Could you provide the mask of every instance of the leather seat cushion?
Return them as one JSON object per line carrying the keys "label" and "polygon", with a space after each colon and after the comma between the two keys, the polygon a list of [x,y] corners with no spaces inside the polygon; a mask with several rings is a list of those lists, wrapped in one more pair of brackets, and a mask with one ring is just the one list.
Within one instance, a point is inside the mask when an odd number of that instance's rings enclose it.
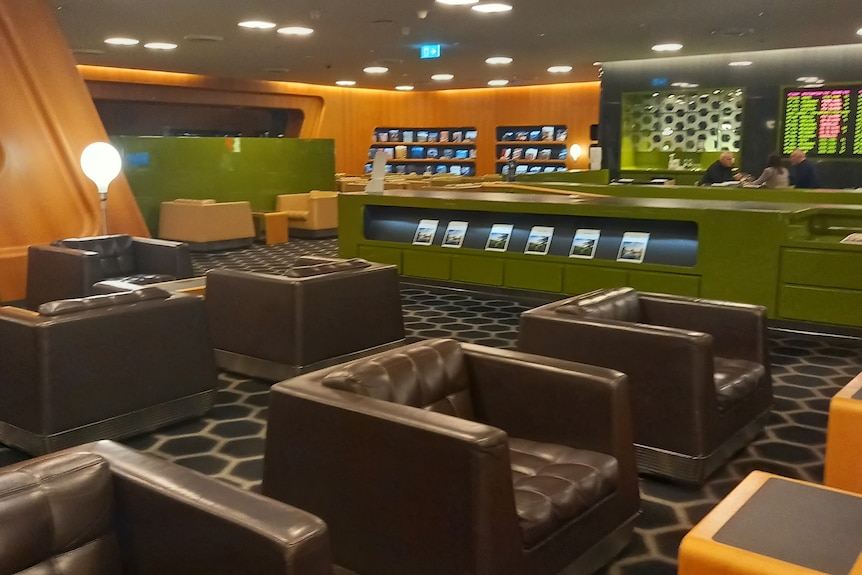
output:
{"label": "leather seat cushion", "polygon": [[83,238],[68,238],[56,243],[68,248],[91,251],[98,253],[103,277],[110,278],[131,273],[134,269],[134,258],[132,246],[133,241],[131,236],[120,234],[119,235],[99,236]]}
{"label": "leather seat cushion", "polygon": [[723,412],[753,392],[765,374],[765,368],[760,364],[744,360],[714,357],[714,379],[719,411]]}
{"label": "leather seat cushion", "polygon": [[618,464],[616,459],[606,454],[554,444],[537,442],[509,437],[509,445],[516,509],[525,546],[531,546],[539,542],[569,521],[575,519],[615,491],[618,480]]}

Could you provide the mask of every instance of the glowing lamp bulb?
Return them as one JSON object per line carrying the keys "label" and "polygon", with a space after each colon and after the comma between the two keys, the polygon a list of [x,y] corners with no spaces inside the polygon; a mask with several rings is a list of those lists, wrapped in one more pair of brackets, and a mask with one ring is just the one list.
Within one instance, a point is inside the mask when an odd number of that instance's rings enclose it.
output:
{"label": "glowing lamp bulb", "polygon": [[569,153],[573,160],[577,160],[580,156],[582,152],[582,147],[578,144],[572,144],[570,147]]}
{"label": "glowing lamp bulb", "polygon": [[82,170],[87,177],[95,183],[101,196],[107,193],[109,184],[119,175],[122,165],[120,154],[112,145],[102,142],[95,142],[87,146],[82,153],[80,161]]}

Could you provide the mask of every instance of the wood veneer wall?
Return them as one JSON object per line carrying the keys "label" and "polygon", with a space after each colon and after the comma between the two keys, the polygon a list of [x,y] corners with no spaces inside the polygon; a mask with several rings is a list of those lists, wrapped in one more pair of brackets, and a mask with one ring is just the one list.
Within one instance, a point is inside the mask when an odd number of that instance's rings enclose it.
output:
{"label": "wood veneer wall", "polygon": [[362,173],[374,127],[425,127],[474,126],[478,129],[477,152],[477,173],[494,173],[496,166],[496,127],[503,125],[531,125],[566,124],[569,131],[569,144],[579,143],[584,151],[580,160],[568,160],[568,168],[586,168],[588,164],[589,126],[598,122],[600,84],[596,82],[534,86],[402,93],[393,91],[330,87],[284,82],[263,82],[232,79],[222,79],[183,74],[85,66],[79,66],[94,99],[118,101],[151,101],[297,109],[305,114],[300,137],[335,139],[336,145],[336,168],[338,172]]}
{"label": "wood veneer wall", "polygon": [[[0,2],[0,149],[0,302],[23,299],[26,282],[26,254],[28,245],[48,242],[64,237],[99,234],[101,223],[99,200],[94,184],[85,177],[79,167],[80,154],[90,142],[108,140],[85,84],[79,76],[51,8],[42,0]],[[109,230],[144,235],[148,233],[127,183],[122,176],[111,185],[108,203]]]}

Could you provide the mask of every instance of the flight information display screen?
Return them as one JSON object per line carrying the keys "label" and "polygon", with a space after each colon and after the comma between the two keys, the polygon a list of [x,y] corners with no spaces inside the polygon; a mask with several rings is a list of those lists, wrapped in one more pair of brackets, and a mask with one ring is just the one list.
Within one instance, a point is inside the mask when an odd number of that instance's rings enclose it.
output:
{"label": "flight information display screen", "polygon": [[837,87],[829,86],[801,89],[785,89],[783,96],[783,130],[781,144],[782,154],[788,155],[797,148],[806,151],[810,156],[835,157],[862,156],[862,87],[858,86]]}

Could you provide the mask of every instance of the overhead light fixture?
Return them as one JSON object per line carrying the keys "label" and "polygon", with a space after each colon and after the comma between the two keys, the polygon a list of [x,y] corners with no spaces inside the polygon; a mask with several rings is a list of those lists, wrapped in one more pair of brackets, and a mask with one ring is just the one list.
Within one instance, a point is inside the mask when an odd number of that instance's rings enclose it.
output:
{"label": "overhead light fixture", "polygon": [[311,34],[315,31],[312,29],[307,27],[297,26],[290,26],[286,27],[278,28],[277,33],[285,35],[302,36],[306,36]]}
{"label": "overhead light fixture", "polygon": [[728,63],[728,66],[735,67],[745,67],[750,66],[754,63],[751,61],[733,61]]}
{"label": "overhead light fixture", "polygon": [[652,51],[661,52],[673,52],[681,50],[683,47],[683,45],[678,43],[663,43],[652,46]]}
{"label": "overhead light fixture", "polygon": [[104,40],[104,43],[111,45],[130,46],[139,44],[139,40],[131,38],[123,37],[112,37]]}
{"label": "overhead light fixture", "polygon": [[510,64],[513,60],[511,57],[499,56],[492,57],[486,58],[485,63],[492,65],[505,65]]}
{"label": "overhead light fixture", "polygon": [[859,28],[856,32],[857,35],[862,36],[862,28]]}
{"label": "overhead light fixture", "polygon": [[80,163],[82,170],[86,176],[96,184],[100,199],[102,220],[102,234],[107,235],[107,207],[106,207],[108,188],[110,184],[119,174],[122,168],[122,162],[119,152],[111,144],[103,142],[95,142],[88,145],[81,154]]}
{"label": "overhead light fixture", "polygon": [[505,86],[509,83],[509,80],[503,79],[494,79],[496,80],[491,80],[487,82],[488,86],[496,87],[500,87]]}
{"label": "overhead light fixture", "polygon": [[384,66],[370,66],[364,68],[363,71],[368,74],[384,74],[390,70]]}
{"label": "overhead light fixture", "polygon": [[546,70],[551,73],[567,73],[572,71],[572,66],[564,65],[554,65],[556,66],[551,66]]}
{"label": "overhead light fixture", "polygon": [[164,42],[150,42],[145,44],[144,43],[144,47],[149,49],[156,50],[172,50],[178,48],[177,44]]}
{"label": "overhead light fixture", "polygon": [[600,61],[595,61],[591,64],[594,66],[600,67],[604,64]]}
{"label": "overhead light fixture", "polygon": [[437,81],[448,81],[454,79],[454,75],[452,74],[442,73],[440,74],[435,74],[431,76],[431,79]]}
{"label": "overhead light fixture", "polygon": [[263,30],[275,28],[276,24],[272,22],[256,20],[251,20],[247,21],[239,22],[237,26],[249,29],[256,29]]}
{"label": "overhead light fixture", "polygon": [[413,85],[397,85],[399,86],[395,86],[395,90],[402,91],[411,91],[415,88],[414,87]]}
{"label": "overhead light fixture", "polygon": [[471,7],[471,9],[478,12],[487,13],[496,13],[507,12],[512,10],[512,6],[508,4],[500,3],[487,3],[483,4],[476,4]]}
{"label": "overhead light fixture", "polygon": [[437,3],[448,5],[470,5],[475,4],[479,2],[479,0],[436,0]]}
{"label": "overhead light fixture", "polygon": [[355,86],[356,82],[352,80],[339,80],[334,83],[339,86],[346,87]]}
{"label": "overhead light fixture", "polygon": [[824,80],[818,77],[809,76],[807,77],[799,77],[796,79],[798,82],[807,83],[811,84],[824,83]]}

